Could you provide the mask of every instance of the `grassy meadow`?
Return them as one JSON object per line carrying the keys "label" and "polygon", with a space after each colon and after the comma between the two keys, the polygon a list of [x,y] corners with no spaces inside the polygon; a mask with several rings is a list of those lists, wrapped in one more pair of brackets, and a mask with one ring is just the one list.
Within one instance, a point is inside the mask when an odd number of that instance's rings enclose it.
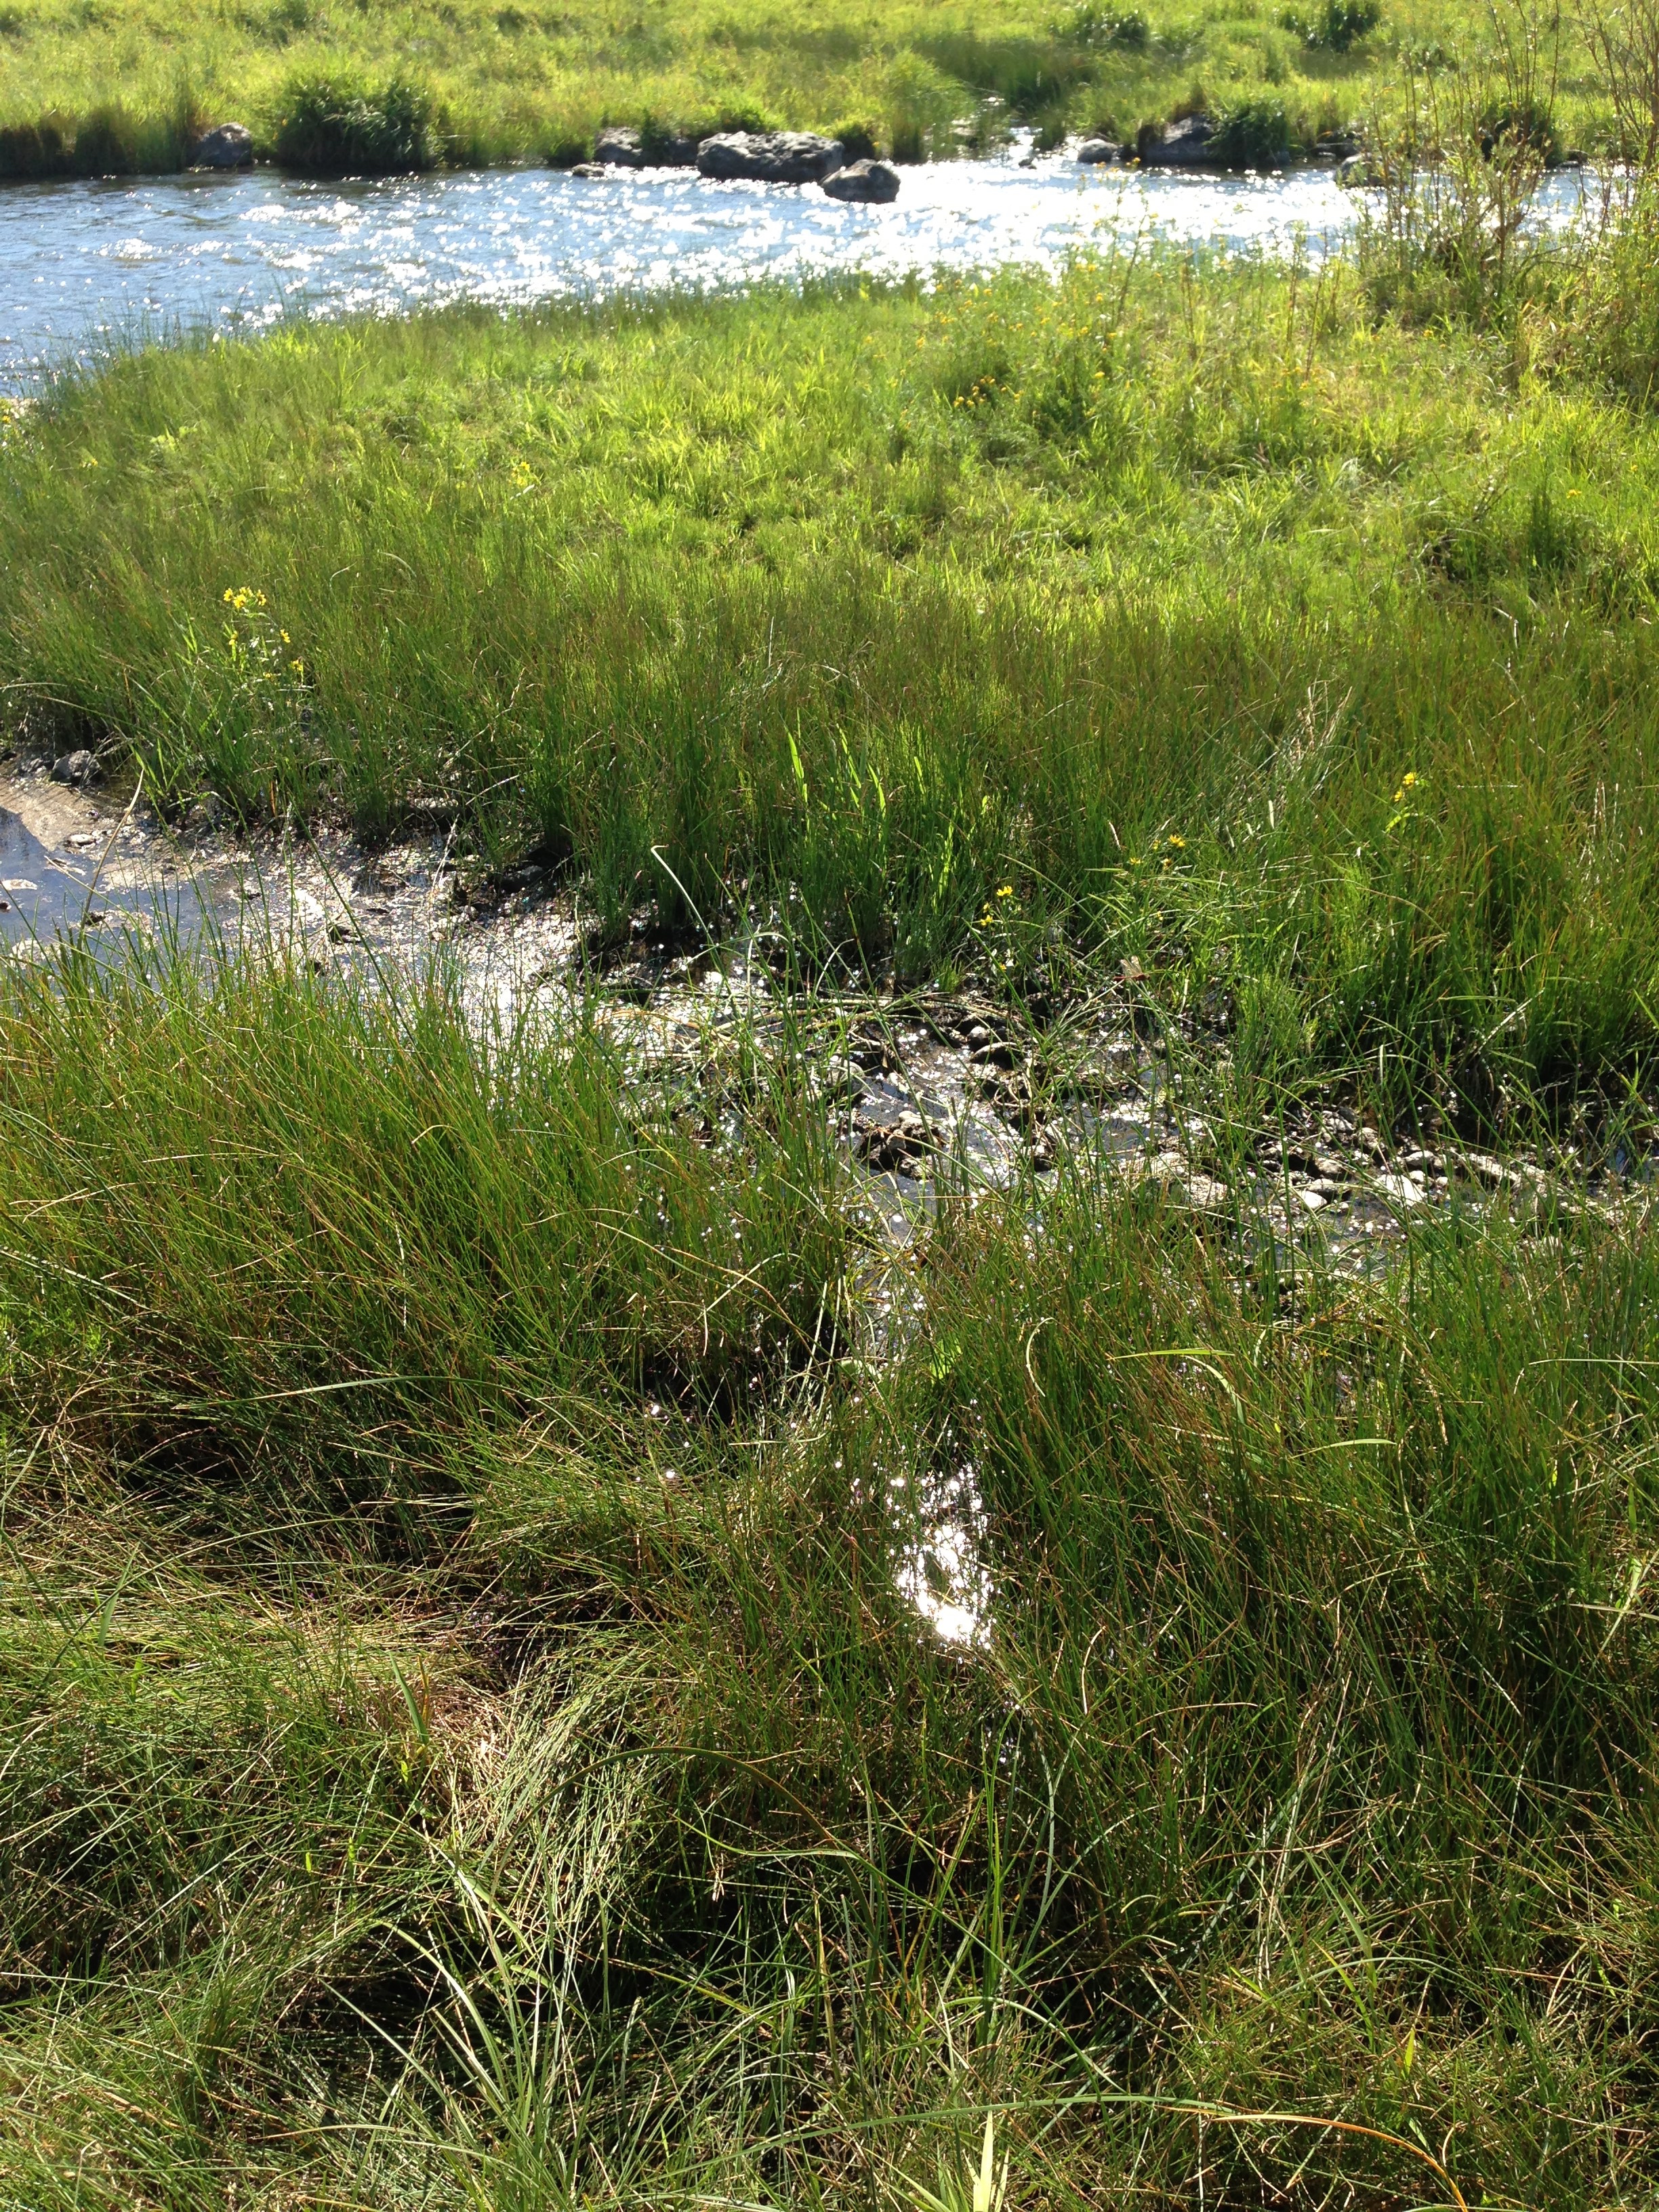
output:
{"label": "grassy meadow", "polygon": [[[0,422],[0,696],[17,746],[94,744],[177,814],[215,792],[251,833],[344,818],[370,843],[436,810],[479,875],[539,854],[580,907],[596,972],[644,915],[670,939],[760,924],[787,988],[667,1068],[629,1061],[593,1001],[481,1034],[453,974],[349,984],[288,960],[5,962],[0,974],[0,2196],[4,2212],[570,2212],[585,2206],[1062,2212],[1116,2207],[1632,2209],[1656,2194],[1659,1250],[1640,1177],[1606,1207],[1573,1199],[1577,1171],[1652,1151],[1656,1014],[1659,235],[1650,179],[1628,185],[1616,228],[1552,244],[1503,228],[1485,155],[1421,203],[1391,197],[1348,258],[1316,270],[1122,250],[1042,277],[283,327],[252,343],[156,348],[56,383]],[[837,1021],[963,990],[1027,1036],[1108,1002],[1179,1071],[1231,1197],[1206,1219],[1077,1148],[993,1191],[942,1172],[936,1217],[901,1256],[880,1246],[824,1109]],[[1362,1279],[1272,1233],[1252,1149],[1309,1100],[1338,1101],[1389,1150],[1447,1134],[1539,1149],[1566,1179],[1536,1208],[1419,1207]],[[988,1599],[976,1641],[935,1635],[904,1587],[939,1494],[963,1496]]]}
{"label": "grassy meadow", "polygon": [[[1606,143],[1612,111],[1591,60],[1597,12],[1571,21],[1423,0],[1327,0],[1304,7],[1227,0],[1182,10],[993,0],[968,15],[924,5],[732,8],[707,0],[617,8],[581,0],[558,10],[462,0],[393,5],[377,0],[255,0],[234,8],[191,0],[10,0],[0,11],[0,176],[181,167],[202,125],[233,116],[249,124],[260,152],[305,163],[292,117],[319,84],[379,113],[387,86],[407,87],[401,126],[360,132],[341,167],[585,159],[599,123],[628,122],[681,131],[762,125],[842,131],[908,161],[960,150],[963,124],[973,144],[990,145],[1010,119],[1030,122],[1052,143],[1071,129],[1134,137],[1139,125],[1199,106],[1244,118],[1255,159],[1311,149],[1317,138],[1397,116],[1408,80],[1481,87],[1533,43],[1563,149]],[[1502,94],[1476,98],[1497,114]]]}

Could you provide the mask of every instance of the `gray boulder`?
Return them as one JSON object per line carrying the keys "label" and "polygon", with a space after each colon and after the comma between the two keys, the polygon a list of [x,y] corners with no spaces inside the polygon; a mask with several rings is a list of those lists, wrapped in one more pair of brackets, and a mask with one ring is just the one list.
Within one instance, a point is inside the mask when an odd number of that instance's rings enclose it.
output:
{"label": "gray boulder", "polygon": [[253,166],[253,141],[250,129],[239,122],[226,122],[210,130],[196,143],[191,157],[193,166],[218,170],[238,170]]}
{"label": "gray boulder", "polygon": [[54,760],[51,769],[52,779],[62,784],[79,787],[83,787],[96,780],[100,773],[95,756],[89,750],[80,749]]}
{"label": "gray boulder", "polygon": [[819,182],[846,164],[842,143],[812,134],[791,132],[717,134],[703,140],[697,149],[696,166],[700,174],[711,179],[738,179],[796,184]]}
{"label": "gray boulder", "polygon": [[878,160],[861,159],[823,178],[822,191],[836,200],[849,203],[889,204],[896,199],[900,188],[900,174],[890,164]]}
{"label": "gray boulder", "polygon": [[638,131],[629,127],[612,125],[603,128],[596,136],[593,155],[593,163],[629,168],[639,168],[645,165]]}
{"label": "gray boulder", "polygon": [[1083,141],[1077,149],[1076,159],[1080,165],[1109,165],[1120,162],[1123,157],[1123,149],[1119,143],[1103,137],[1090,137]]}
{"label": "gray boulder", "polygon": [[590,161],[574,164],[568,173],[572,176],[586,180],[606,180],[611,173],[611,169],[599,161]]}
{"label": "gray boulder", "polygon": [[693,138],[673,136],[654,136],[647,142],[639,131],[630,126],[607,125],[598,133],[595,143],[594,161],[607,166],[634,169],[657,167],[695,167],[697,159],[698,142]]}
{"label": "gray boulder", "polygon": [[1217,130],[1210,118],[1199,115],[1187,117],[1162,127],[1149,126],[1142,130],[1139,144],[1139,159],[1147,167],[1201,167],[1215,166],[1211,144]]}

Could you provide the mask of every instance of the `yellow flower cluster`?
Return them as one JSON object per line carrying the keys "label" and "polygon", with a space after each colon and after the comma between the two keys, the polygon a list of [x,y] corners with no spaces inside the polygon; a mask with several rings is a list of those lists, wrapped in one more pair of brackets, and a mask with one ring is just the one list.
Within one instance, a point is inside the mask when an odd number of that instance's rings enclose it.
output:
{"label": "yellow flower cluster", "polygon": [[999,379],[988,373],[979,378],[966,395],[957,395],[953,403],[953,406],[972,408],[985,404],[1000,388],[1012,399],[1018,400],[1021,396],[1019,392],[999,383]]}
{"label": "yellow flower cluster", "polygon": [[1402,777],[1400,787],[1395,793],[1393,804],[1401,804],[1419,781],[1419,777],[1415,771],[1409,771]]}
{"label": "yellow flower cluster", "polygon": [[269,605],[266,595],[261,591],[246,587],[226,587],[222,595],[223,602],[237,613],[264,611]]}
{"label": "yellow flower cluster", "polygon": [[[1166,871],[1172,864],[1172,854],[1185,851],[1187,841],[1180,833],[1170,833],[1164,840],[1154,840],[1148,859],[1159,855],[1160,846],[1167,846],[1170,850],[1163,854],[1158,865]],[[1144,864],[1139,855],[1131,855],[1127,859],[1129,868],[1138,869]]]}

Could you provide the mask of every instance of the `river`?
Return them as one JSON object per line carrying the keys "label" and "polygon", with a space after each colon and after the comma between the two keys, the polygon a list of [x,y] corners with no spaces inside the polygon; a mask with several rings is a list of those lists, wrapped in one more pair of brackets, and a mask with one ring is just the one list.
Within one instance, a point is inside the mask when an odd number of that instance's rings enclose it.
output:
{"label": "river", "polygon": [[46,366],[188,329],[247,330],[295,313],[396,312],[468,298],[504,306],[627,291],[730,289],[769,277],[792,280],[856,270],[886,278],[1019,264],[1054,264],[1091,240],[1142,234],[1239,251],[1284,252],[1300,236],[1318,254],[1352,221],[1352,201],[1326,168],[1258,176],[1194,176],[1082,167],[1065,153],[1033,158],[1023,137],[1002,155],[905,168],[898,202],[888,207],[845,206],[808,187],[704,180],[685,169],[619,173],[599,181],[544,169],[494,170],[324,184],[270,172],[0,187],[0,387],[25,390]]}

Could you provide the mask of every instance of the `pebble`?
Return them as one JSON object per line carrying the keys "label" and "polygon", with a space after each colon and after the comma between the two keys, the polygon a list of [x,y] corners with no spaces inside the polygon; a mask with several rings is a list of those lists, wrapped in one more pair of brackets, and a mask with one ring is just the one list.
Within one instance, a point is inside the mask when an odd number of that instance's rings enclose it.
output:
{"label": "pebble", "polygon": [[1382,1193],[1408,1210],[1425,1201],[1425,1193],[1420,1182],[1413,1180],[1406,1175],[1395,1172],[1384,1172],[1377,1176],[1377,1187]]}

